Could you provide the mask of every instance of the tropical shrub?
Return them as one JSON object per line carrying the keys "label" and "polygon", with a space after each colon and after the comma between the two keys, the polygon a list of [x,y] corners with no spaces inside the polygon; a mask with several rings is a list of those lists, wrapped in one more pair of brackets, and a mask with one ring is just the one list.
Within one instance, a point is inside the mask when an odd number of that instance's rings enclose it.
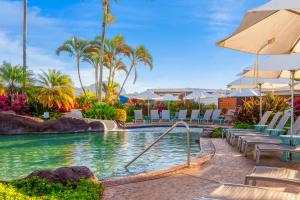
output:
{"label": "tropical shrub", "polygon": [[165,109],[168,109],[168,107],[165,103],[161,102],[157,102],[156,107],[156,108],[158,111],[159,112],[160,112]]}
{"label": "tropical shrub", "polygon": [[82,111],[83,117],[88,118],[96,119],[109,120],[114,120],[116,116],[116,109],[113,107],[106,104],[97,103],[93,103],[90,108],[84,109]]}
{"label": "tropical shrub", "polygon": [[0,110],[7,111],[13,111],[18,114],[23,115],[27,113],[29,109],[29,107],[27,104],[27,100],[26,96],[22,95],[16,95],[12,97],[13,96],[7,95],[0,95]]}
{"label": "tropical shrub", "polygon": [[123,109],[116,109],[115,112],[116,112],[115,116],[115,120],[121,121],[122,122],[126,122],[127,118],[127,114],[125,110]]}
{"label": "tropical shrub", "polygon": [[60,109],[63,105],[66,109],[71,109],[74,105],[74,91],[73,83],[69,77],[70,76],[64,75],[63,75],[61,71],[51,70],[47,71],[49,73],[43,72],[37,76],[39,77],[38,82],[40,86],[39,92],[37,98],[40,103],[45,107],[51,109],[56,108]]}
{"label": "tropical shrub", "polygon": [[[243,106],[239,107],[233,119],[236,123],[256,124],[259,120],[259,107],[260,103],[259,102],[259,98],[255,97],[251,97],[243,101]],[[274,96],[270,94],[264,97],[262,103],[263,107],[262,108],[263,112],[264,112],[268,110],[275,112],[279,111],[283,111],[289,108],[290,106],[287,98],[279,96]]]}
{"label": "tropical shrub", "polygon": [[214,138],[221,138],[222,136],[223,129],[221,128],[217,128],[212,132],[211,137]]}
{"label": "tropical shrub", "polygon": [[83,92],[81,93],[77,96],[76,96],[75,100],[77,103],[79,108],[81,108],[85,105],[88,104],[92,104],[98,102],[98,98],[95,92],[92,92],[92,91],[88,89],[87,91],[86,89],[86,96]]}
{"label": "tropical shrub", "polygon": [[67,185],[63,185],[59,183],[50,183],[49,181],[35,177],[13,181],[9,183],[0,183],[0,199],[11,200],[27,200],[58,199],[62,200],[81,199],[97,200],[101,199],[103,192],[104,188],[102,184],[94,182],[91,180],[87,180],[83,179],[76,183],[68,183]]}
{"label": "tropical shrub", "polygon": [[253,125],[245,123],[236,123],[234,127],[234,128],[241,129],[252,129],[253,127]]}

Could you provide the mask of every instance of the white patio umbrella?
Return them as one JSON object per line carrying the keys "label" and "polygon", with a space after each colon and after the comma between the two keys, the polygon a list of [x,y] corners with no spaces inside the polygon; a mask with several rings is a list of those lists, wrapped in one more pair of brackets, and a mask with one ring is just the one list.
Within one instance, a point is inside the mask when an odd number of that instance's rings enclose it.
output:
{"label": "white patio umbrella", "polygon": [[210,98],[214,97],[214,96],[204,91],[194,91],[194,92],[190,94],[183,98],[186,100],[187,99],[192,99],[198,102],[199,106],[199,111],[200,109],[201,98],[202,99]]}
{"label": "white patio umbrella", "polygon": [[300,78],[300,55],[296,54],[292,54],[290,55],[285,55],[271,56],[267,59],[264,61],[259,63],[259,70],[254,70],[250,68],[245,69],[244,72],[244,76],[248,77],[252,77],[256,76],[262,78],[290,78],[291,100],[292,113],[291,122],[291,129],[294,127],[292,127],[294,120],[294,94],[295,78]]}
{"label": "white patio umbrella", "polygon": [[167,94],[165,95],[159,100],[163,101],[167,101],[168,103],[168,111],[169,109],[169,105],[170,101],[178,101],[179,100],[178,97],[175,96],[171,94]]}
{"label": "white patio umbrella", "polygon": [[260,118],[262,118],[262,90],[264,89],[268,89],[281,88],[289,86],[290,80],[288,79],[266,79],[260,78],[256,80],[258,84],[254,84],[253,78],[247,77],[241,77],[226,85],[231,89],[253,89],[258,88],[259,93],[260,105]]}
{"label": "white patio umbrella", "polygon": [[136,96],[137,99],[146,100],[148,101],[148,116],[150,112],[149,101],[152,100],[158,100],[162,98],[158,95],[157,95],[151,91],[150,90],[146,90],[146,91],[141,93]]}
{"label": "white patio umbrella", "polygon": [[248,11],[245,15],[243,20],[237,30],[227,38],[219,42],[218,45],[223,47],[246,52],[256,54],[289,54],[293,52],[300,52],[299,35],[300,37],[300,1],[296,0],[273,0],[255,9]]}
{"label": "white patio umbrella", "polygon": [[[252,76],[256,78],[261,77],[258,73],[258,55],[263,54],[270,54],[274,55],[283,54],[300,53],[300,1],[296,0],[273,0],[255,9],[248,11],[238,29],[230,36],[226,39],[218,42],[219,46],[232,49],[246,52],[256,54],[256,61],[255,68],[252,73]],[[292,96],[293,96],[293,90],[295,74],[295,71],[291,70],[287,70],[290,76],[273,76],[273,78],[282,77],[291,78]],[[294,117],[292,114],[291,127],[291,133],[293,128]],[[293,68],[300,69],[296,66],[293,66]],[[292,99],[292,111],[293,109],[293,98]],[[284,69],[282,65],[280,69]]]}

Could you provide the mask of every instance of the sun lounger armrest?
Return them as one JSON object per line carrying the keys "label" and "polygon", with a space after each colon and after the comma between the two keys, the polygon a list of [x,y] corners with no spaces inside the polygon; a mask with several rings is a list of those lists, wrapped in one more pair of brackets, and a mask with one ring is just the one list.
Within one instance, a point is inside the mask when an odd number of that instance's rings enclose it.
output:
{"label": "sun lounger armrest", "polygon": [[254,127],[255,131],[260,132],[261,132],[265,131],[268,126],[269,125],[254,125]]}
{"label": "sun lounger armrest", "polygon": [[283,129],[267,129],[266,128],[265,133],[272,137],[277,137],[286,133],[287,132]]}

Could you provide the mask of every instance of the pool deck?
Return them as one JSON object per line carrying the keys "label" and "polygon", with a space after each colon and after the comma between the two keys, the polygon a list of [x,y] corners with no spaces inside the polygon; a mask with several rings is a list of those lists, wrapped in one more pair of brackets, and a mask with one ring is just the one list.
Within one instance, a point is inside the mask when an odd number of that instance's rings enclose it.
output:
{"label": "pool deck", "polygon": [[[255,165],[255,163],[251,158],[253,157],[245,158],[236,149],[226,143],[226,141],[222,139],[200,139],[203,141],[211,141],[215,148],[215,154],[211,159],[201,165],[199,165],[188,170],[183,170],[167,176],[159,176],[151,180],[147,179],[134,182],[125,182],[122,184],[106,184],[106,188],[104,194],[104,200],[186,200],[190,200],[196,197],[206,196],[218,187],[221,183],[228,183],[243,184],[245,175],[249,174]],[[277,158],[265,157],[261,161],[261,165],[270,166],[285,167],[300,170],[300,163],[290,163],[282,162]],[[288,186],[281,184],[258,182],[257,186],[270,188],[281,191],[295,192],[300,193],[300,187]]]}

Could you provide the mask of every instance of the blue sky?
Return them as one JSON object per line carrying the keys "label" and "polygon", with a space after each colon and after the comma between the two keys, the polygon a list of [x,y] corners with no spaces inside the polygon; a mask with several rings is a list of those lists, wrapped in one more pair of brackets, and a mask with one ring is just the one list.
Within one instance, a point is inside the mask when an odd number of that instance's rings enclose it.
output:
{"label": "blue sky", "polygon": [[[120,33],[126,37],[126,42],[132,46],[145,45],[154,57],[154,69],[150,72],[148,68],[142,65],[138,67],[139,77],[137,83],[133,86],[131,77],[125,89],[129,92],[142,91],[149,88],[181,88],[185,87],[204,88],[226,88],[226,84],[236,78],[236,74],[254,62],[254,56],[217,47],[215,43],[234,31],[237,27],[246,11],[267,2],[267,0],[117,0],[116,2],[112,1],[111,6],[112,12],[116,17],[116,23],[108,27],[108,38]],[[55,51],[58,46],[75,35],[83,39],[92,39],[101,33],[101,9],[100,0],[28,0],[29,7],[28,28],[28,58],[29,68],[37,72],[51,68],[59,69],[71,76],[74,82],[78,85],[74,60],[66,56],[56,56]],[[22,51],[21,44],[22,28],[22,1],[16,0],[0,0],[0,61],[5,60],[17,64],[22,64]],[[93,68],[84,63],[82,67],[83,81],[85,85],[93,84]],[[121,82],[125,77],[121,72],[116,80]]]}

